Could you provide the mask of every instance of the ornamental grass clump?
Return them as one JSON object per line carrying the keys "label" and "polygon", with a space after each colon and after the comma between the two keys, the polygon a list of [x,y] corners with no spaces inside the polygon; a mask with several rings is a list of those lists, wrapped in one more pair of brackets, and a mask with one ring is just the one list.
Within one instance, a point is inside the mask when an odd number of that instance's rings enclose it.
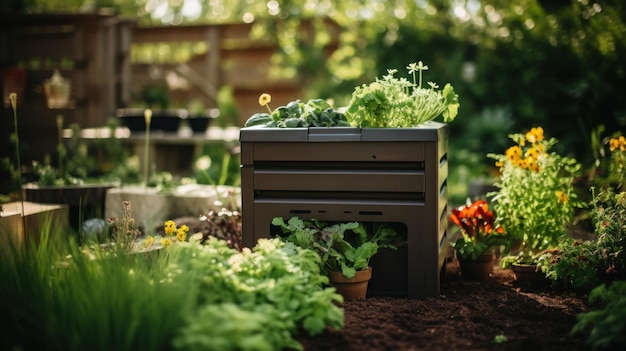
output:
{"label": "ornamental grass clump", "polygon": [[[499,178],[495,184],[498,190],[488,194],[492,201],[494,210],[497,216],[496,225],[503,227],[510,239],[507,245],[508,252],[517,255],[516,260],[529,260],[544,250],[557,245],[566,232],[566,225],[572,222],[575,208],[581,205],[574,190],[573,181],[581,167],[574,158],[562,156],[550,150],[557,142],[555,138],[545,139],[543,129],[537,126],[524,134],[519,133],[508,136],[517,144],[507,149],[504,154],[489,154],[487,156],[495,159],[500,172]],[[502,260],[503,266],[511,262],[511,255]]]}
{"label": "ornamental grass clump", "polygon": [[466,259],[476,259],[480,256],[493,250],[505,244],[506,237],[503,228],[495,225],[495,215],[488,209],[488,203],[484,200],[480,199],[472,203],[468,202],[466,205],[453,209],[449,219],[460,228],[461,236],[452,245],[455,249],[459,258]]}

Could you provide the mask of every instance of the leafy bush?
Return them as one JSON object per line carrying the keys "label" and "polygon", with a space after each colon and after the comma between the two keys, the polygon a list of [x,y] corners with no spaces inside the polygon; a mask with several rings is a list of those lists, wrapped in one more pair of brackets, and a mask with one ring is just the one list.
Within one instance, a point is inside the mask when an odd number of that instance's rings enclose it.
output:
{"label": "leafy bush", "polygon": [[502,226],[510,238],[512,245],[519,244],[521,256],[533,256],[546,249],[557,245],[566,233],[566,225],[572,221],[575,207],[579,206],[572,182],[581,167],[574,158],[562,156],[550,149],[558,142],[555,138],[545,139],[543,129],[537,126],[524,134],[518,133],[509,136],[516,143],[501,154],[487,154],[496,161],[496,165],[500,168],[500,176],[496,184],[498,190],[487,195],[492,198],[494,211],[497,217],[495,224]]}
{"label": "leafy bush", "polygon": [[538,259],[538,264],[547,277],[565,286],[578,290],[588,291],[599,284],[626,278],[626,253],[624,249],[626,245],[626,192],[615,194],[611,189],[607,189],[597,195],[592,202],[594,206],[592,217],[595,227],[596,239],[585,241],[579,241],[569,238],[563,238],[556,247],[541,254]]}
{"label": "leafy bush", "polygon": [[589,332],[586,342],[594,349],[605,349],[609,350],[626,349],[626,281],[617,281],[610,285],[602,285],[592,290],[589,299],[590,303],[598,308],[587,313],[582,313],[577,317],[578,321],[572,329],[572,334],[583,332]]}
{"label": "leafy bush", "polygon": [[[185,350],[261,350],[302,349],[293,336],[298,332],[319,333],[327,327],[339,328],[343,327],[343,311],[335,304],[342,299],[332,288],[324,288],[328,278],[319,274],[319,255],[276,239],[260,240],[256,248],[240,251],[230,248],[225,241],[212,238],[204,245],[184,241],[149,252],[130,252],[107,245],[79,246],[60,233],[43,231],[40,245],[27,247],[10,245],[0,258],[0,349],[41,350],[170,350],[174,348]],[[43,223],[41,228],[52,228],[54,223]]]}
{"label": "leafy bush", "polygon": [[557,248],[548,250],[537,257],[537,263],[540,269],[545,273],[546,277],[552,280],[555,284],[559,284],[565,287],[580,291],[588,291],[597,286],[600,282],[598,271],[599,264],[598,259],[595,255],[596,249],[596,243],[593,241],[579,241],[566,237],[559,244]]}

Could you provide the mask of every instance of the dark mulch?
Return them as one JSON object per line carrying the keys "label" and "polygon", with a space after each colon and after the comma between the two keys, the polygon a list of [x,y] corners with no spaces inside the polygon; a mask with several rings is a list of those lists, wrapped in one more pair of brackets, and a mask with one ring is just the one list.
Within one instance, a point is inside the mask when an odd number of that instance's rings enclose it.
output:
{"label": "dark mulch", "polygon": [[[345,327],[340,330],[327,330],[323,334],[313,337],[302,335],[299,340],[306,350],[426,350],[430,351],[447,350],[543,350],[589,350],[584,341],[585,335],[569,335],[578,314],[587,310],[587,296],[549,286],[526,286],[517,281],[512,271],[495,268],[493,276],[487,282],[469,281],[459,275],[458,261],[451,260],[447,263],[446,276],[441,285],[440,296],[423,300],[389,297],[371,297],[364,300],[344,302],[342,306],[345,312]],[[494,340],[500,335],[507,337],[505,342],[498,343]]]}

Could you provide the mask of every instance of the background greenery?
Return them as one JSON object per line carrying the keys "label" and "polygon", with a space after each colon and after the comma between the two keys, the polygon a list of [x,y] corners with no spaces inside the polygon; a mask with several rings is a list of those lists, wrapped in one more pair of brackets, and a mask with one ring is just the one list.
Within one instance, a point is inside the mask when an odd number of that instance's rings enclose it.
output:
{"label": "background greenery", "polygon": [[[575,157],[589,167],[594,161],[591,133],[603,124],[607,134],[626,130],[626,100],[619,98],[626,85],[626,4],[619,0],[594,1],[586,0],[391,0],[214,0],[210,1],[188,0],[7,0],[0,7],[1,12],[84,11],[99,8],[112,8],[119,13],[137,17],[141,25],[170,25],[194,23],[253,22],[255,37],[276,41],[280,48],[274,57],[275,69],[285,75],[298,75],[310,87],[304,99],[313,97],[332,98],[339,104],[346,104],[354,87],[384,75],[388,68],[397,68],[401,74],[408,63],[421,60],[431,67],[424,79],[441,85],[450,82],[461,97],[460,118],[451,124],[450,159],[453,179],[463,184],[479,175],[487,176],[492,169],[485,153],[502,151],[508,144],[507,134],[542,125],[548,135],[560,140],[558,151]],[[334,43],[329,18],[343,28]],[[304,20],[312,21],[312,31],[299,31],[299,23]],[[335,51],[323,50],[331,45]]]}

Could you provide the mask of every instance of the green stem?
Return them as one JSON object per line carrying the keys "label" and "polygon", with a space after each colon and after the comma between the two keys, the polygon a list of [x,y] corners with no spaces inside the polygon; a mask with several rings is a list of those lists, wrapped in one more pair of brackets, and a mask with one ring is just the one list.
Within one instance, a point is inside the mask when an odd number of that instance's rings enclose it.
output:
{"label": "green stem", "polygon": [[10,100],[13,111],[14,126],[15,132],[15,143],[16,157],[18,178],[19,194],[22,209],[21,213],[22,223],[22,227],[26,233],[26,223],[25,208],[23,194],[22,190],[23,184],[21,168],[20,151],[19,149],[20,147],[18,130],[17,115],[17,93],[10,93]]}
{"label": "green stem", "polygon": [[148,175],[149,153],[150,126],[151,122],[152,112],[149,108],[144,113],[146,125],[145,145],[144,148],[144,186],[147,193],[148,179],[149,181]]}
{"label": "green stem", "polygon": [[59,172],[59,177],[65,180],[63,167],[64,161],[64,154],[63,147],[64,149],[63,140],[63,116],[61,115],[57,115],[56,124],[57,122],[58,144],[59,158],[58,162]]}

